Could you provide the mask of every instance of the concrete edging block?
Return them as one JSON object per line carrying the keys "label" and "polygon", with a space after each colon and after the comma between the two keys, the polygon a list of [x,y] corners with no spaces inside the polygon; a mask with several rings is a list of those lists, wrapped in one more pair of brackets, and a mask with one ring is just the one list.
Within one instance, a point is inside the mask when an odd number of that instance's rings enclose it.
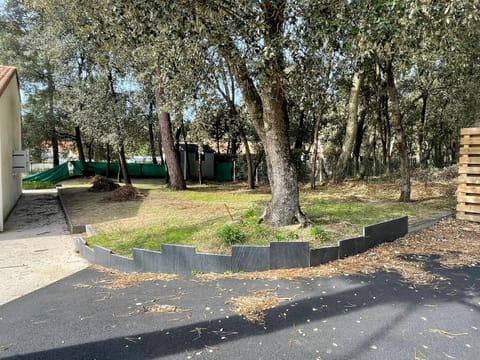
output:
{"label": "concrete edging block", "polygon": [[91,263],[95,263],[95,258],[93,249],[90,248],[84,240],[84,239],[80,237],[75,239],[75,243],[77,250],[80,254],[84,258]]}
{"label": "concrete edging block", "polygon": [[85,226],[85,232],[86,232],[88,237],[93,236],[95,236],[99,234],[94,230],[93,225],[89,224],[88,224],[86,225]]}
{"label": "concrete edging block", "polygon": [[111,267],[117,270],[125,272],[134,272],[138,271],[138,270],[133,260],[133,259],[128,258],[112,253],[110,256],[110,261]]}
{"label": "concrete edging block", "polygon": [[366,245],[366,239],[362,236],[348,239],[345,239],[338,241],[338,246],[339,250],[338,255],[338,259],[342,259],[349,256],[353,256],[366,251],[367,250]]}
{"label": "concrete edging block", "polygon": [[310,267],[310,250],[308,242],[270,242],[270,269],[278,269],[302,267]]}
{"label": "concrete edging block", "polygon": [[245,272],[261,271],[265,271],[270,269],[270,246],[259,246],[237,245],[233,245],[232,248],[231,267],[231,271],[234,272],[247,271]]}
{"label": "concrete edging block", "polygon": [[389,242],[393,241],[407,234],[408,232],[408,216],[404,216],[399,218],[379,223],[366,226],[363,229],[363,235],[366,240],[368,248],[376,246],[382,243]]}
{"label": "concrete edging block", "polygon": [[228,255],[220,255],[214,254],[200,253],[196,255],[195,260],[197,268],[190,269],[190,272],[197,270],[203,273],[214,272],[219,273],[223,273],[231,270],[232,257]]}
{"label": "concrete edging block", "polygon": [[162,261],[162,253],[157,251],[134,248],[133,251],[133,259],[135,266],[139,271],[144,272],[171,273],[173,272],[173,268],[168,268]]}
{"label": "concrete edging block", "polygon": [[339,246],[332,246],[330,247],[326,247],[320,248],[310,249],[310,266],[318,266],[326,263],[331,261],[338,260],[339,256]]}

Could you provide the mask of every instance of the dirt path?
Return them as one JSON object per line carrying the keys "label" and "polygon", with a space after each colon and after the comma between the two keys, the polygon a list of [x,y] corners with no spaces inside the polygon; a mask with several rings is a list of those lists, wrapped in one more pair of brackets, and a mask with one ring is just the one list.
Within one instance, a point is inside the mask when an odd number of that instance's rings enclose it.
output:
{"label": "dirt path", "polygon": [[25,191],[17,205],[5,224],[5,231],[0,234],[0,305],[54,282],[87,267],[88,262],[75,253],[73,239],[66,230],[66,223],[56,197],[56,190],[44,190],[40,191]]}

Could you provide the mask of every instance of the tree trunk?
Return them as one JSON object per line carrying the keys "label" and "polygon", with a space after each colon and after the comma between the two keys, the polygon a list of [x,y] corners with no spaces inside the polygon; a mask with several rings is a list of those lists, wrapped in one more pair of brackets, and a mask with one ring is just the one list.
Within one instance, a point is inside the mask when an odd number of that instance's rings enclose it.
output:
{"label": "tree trunk", "polygon": [[155,145],[153,128],[153,124],[151,119],[149,116],[148,123],[149,142],[150,146],[150,152],[152,159],[152,163],[154,164],[158,164],[158,162],[156,156]]}
{"label": "tree trunk", "polygon": [[423,168],[426,167],[425,154],[425,143],[424,145],[425,134],[426,114],[428,97],[428,93],[422,93],[422,106],[420,119],[418,128],[417,133],[417,142],[418,152],[417,157],[418,165]]}
{"label": "tree trunk", "polygon": [[365,155],[360,168],[360,178],[363,179],[368,180],[369,176],[375,175],[375,153],[376,131],[376,124],[372,124],[369,128],[368,137],[367,143],[365,151]]}
{"label": "tree trunk", "polygon": [[161,136],[160,135],[158,139],[159,151],[159,157],[160,159],[159,164],[163,166],[165,166],[165,164],[163,152],[163,148],[161,138]]}
{"label": "tree trunk", "polygon": [[300,112],[299,119],[299,123],[298,128],[294,145],[294,149],[300,150],[303,149],[303,140],[305,131],[304,126],[305,111],[302,109]]}
{"label": "tree trunk", "polygon": [[313,146],[311,162],[311,167],[310,186],[312,190],[316,188],[316,184],[318,156],[318,147],[319,137],[318,139],[320,122],[321,117],[318,117],[314,116],[314,123],[313,142]]}
{"label": "tree trunk", "polygon": [[88,157],[88,161],[91,162],[93,161],[93,141],[91,141],[86,145],[87,147]]}
{"label": "tree trunk", "polygon": [[400,103],[394,79],[394,75],[392,63],[392,59],[390,57],[386,62],[385,70],[387,86],[387,90],[389,95],[392,106],[391,111],[395,129],[395,138],[400,160],[400,170],[402,181],[402,186],[400,198],[400,201],[407,202],[411,201],[411,190],[410,169],[408,159],[408,150],[405,131],[404,131],[402,121],[402,115],[400,109]]}
{"label": "tree trunk", "polygon": [[363,72],[356,72],[353,77],[349,103],[349,115],[347,121],[346,132],[342,147],[341,153],[337,161],[334,179],[335,182],[340,182],[344,180],[346,176],[346,172],[348,163],[357,134],[358,130],[358,111],[361,87],[363,82]]}
{"label": "tree trunk", "polygon": [[200,144],[199,143],[198,150],[198,181],[200,185],[203,184],[202,164],[202,148]]}
{"label": "tree trunk", "polygon": [[182,173],[174,142],[170,117],[169,113],[162,110],[163,104],[163,90],[161,87],[157,87],[155,92],[157,115],[158,116],[160,133],[168,172],[169,186],[172,190],[186,190],[186,185]]}
{"label": "tree trunk", "polygon": [[59,166],[60,162],[59,155],[59,147],[58,136],[56,128],[56,124],[54,106],[54,100],[55,86],[51,64],[47,61],[47,85],[48,107],[47,114],[48,122],[47,129],[49,129],[50,133],[51,142],[52,148],[53,166],[55,167]]}
{"label": "tree trunk", "polygon": [[355,167],[355,176],[361,176],[360,171],[360,153],[363,141],[363,137],[365,132],[365,120],[367,112],[367,104],[363,104],[359,114],[358,121],[356,138],[355,139],[355,143],[353,147],[353,152]]}
{"label": "tree trunk", "polygon": [[55,127],[54,127],[51,132],[52,140],[51,138],[52,144],[53,166],[55,167],[60,165],[59,156],[59,145],[57,133]]}
{"label": "tree trunk", "polygon": [[251,76],[243,54],[236,45],[235,41],[226,34],[220,39],[214,35],[208,39],[217,45],[221,56],[225,59],[235,77],[243,96],[244,101],[256,131],[264,145],[272,198],[263,215],[263,220],[276,227],[292,224],[298,222],[304,225],[309,222],[300,210],[297,173],[290,150],[288,129],[289,125],[286,97],[284,91],[284,48],[278,44],[283,35],[284,17],[286,2],[274,2],[266,1],[263,6],[262,12],[266,25],[264,40],[264,47],[272,50],[272,56],[264,60],[264,76],[258,85],[262,92],[260,96],[256,83]]}
{"label": "tree trunk", "polygon": [[79,159],[82,164],[86,170],[86,161],[85,154],[84,152],[82,139],[80,126],[76,125],[78,126],[75,126],[75,139],[79,155]]}
{"label": "tree trunk", "polygon": [[108,142],[106,145],[106,152],[107,164],[106,173],[106,177],[108,177],[110,176],[111,168],[111,154],[110,145]]}
{"label": "tree trunk", "polygon": [[119,147],[118,151],[119,155],[119,165],[121,170],[123,181],[125,185],[132,185],[132,183],[128,170],[125,153],[125,149],[123,144],[122,143]]}
{"label": "tree trunk", "polygon": [[382,147],[383,154],[384,172],[386,175],[390,175],[391,161],[391,128],[389,112],[388,100],[388,96],[382,96],[382,106],[383,118],[382,126],[383,133],[382,142],[383,148]]}
{"label": "tree trunk", "polygon": [[288,128],[288,116],[285,97],[280,83],[272,83],[270,91],[265,92],[262,97],[264,126],[265,135],[263,141],[267,162],[267,166],[272,198],[262,217],[266,221],[275,227],[289,225],[296,222],[305,225],[309,222],[300,209],[297,173],[293,160],[289,145]]}
{"label": "tree trunk", "polygon": [[243,129],[240,124],[239,131],[239,135],[243,143],[245,150],[245,154],[247,165],[247,177],[248,189],[253,190],[255,187],[255,180],[254,176],[255,170],[253,165],[252,158],[249,145],[248,140]]}

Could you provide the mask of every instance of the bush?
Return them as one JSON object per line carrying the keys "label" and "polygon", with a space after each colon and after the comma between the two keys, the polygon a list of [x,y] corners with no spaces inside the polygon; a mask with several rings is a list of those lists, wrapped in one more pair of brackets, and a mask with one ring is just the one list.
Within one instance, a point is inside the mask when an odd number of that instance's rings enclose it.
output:
{"label": "bush", "polygon": [[225,245],[229,245],[240,244],[245,241],[245,236],[242,231],[240,224],[225,224],[218,229],[217,233],[220,239]]}
{"label": "bush", "polygon": [[315,226],[313,226],[310,230],[310,234],[315,240],[324,242],[328,241],[330,237],[329,236],[327,232],[321,226],[317,225]]}

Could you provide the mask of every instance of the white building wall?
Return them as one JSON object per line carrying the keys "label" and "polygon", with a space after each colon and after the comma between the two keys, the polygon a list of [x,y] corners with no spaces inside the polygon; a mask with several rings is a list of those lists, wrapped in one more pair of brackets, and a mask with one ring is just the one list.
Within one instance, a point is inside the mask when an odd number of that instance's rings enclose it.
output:
{"label": "white building wall", "polygon": [[17,202],[22,193],[21,174],[13,174],[13,150],[21,150],[21,109],[17,78],[14,76],[5,90],[0,96],[0,191],[0,231],[4,231],[4,221]]}

